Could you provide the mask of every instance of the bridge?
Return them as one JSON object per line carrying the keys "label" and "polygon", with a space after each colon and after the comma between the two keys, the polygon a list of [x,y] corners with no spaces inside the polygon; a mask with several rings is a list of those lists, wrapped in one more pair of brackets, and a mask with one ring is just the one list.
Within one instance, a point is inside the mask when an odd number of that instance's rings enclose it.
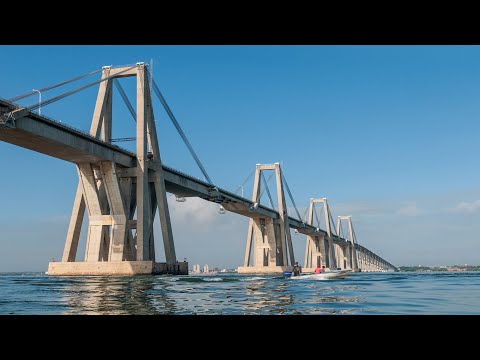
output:
{"label": "bridge", "polygon": [[[177,261],[166,192],[174,194],[178,200],[195,197],[219,204],[221,212],[230,211],[250,218],[248,230],[244,264],[238,268],[238,273],[278,273],[292,269],[295,260],[290,229],[306,236],[304,271],[311,271],[318,265],[330,268],[345,268],[357,271],[397,271],[396,267],[373,252],[357,243],[350,217],[339,217],[336,229],[326,198],[310,200],[309,217],[303,221],[298,211],[279,163],[256,165],[253,196],[251,200],[213,184],[153,79],[146,64],[138,63],[129,67],[106,67],[86,75],[43,89],[45,91],[102,71],[101,79],[38,104],[27,107],[17,106],[16,101],[31,95],[31,93],[8,100],[0,98],[0,140],[76,164],[79,180],[61,262],[50,262],[48,275],[92,275],[119,274],[123,275],[168,273],[188,274],[188,263]],[[202,180],[163,165],[161,160],[152,102],[152,90],[159,99],[204,175]],[[89,134],[35,112],[35,110],[94,85],[100,85]],[[136,154],[112,143],[112,93],[115,85],[136,123],[136,137],[127,140],[136,140]],[[153,223],[158,210],[166,262],[155,262]],[[136,77],[136,110],[132,106],[118,80],[124,77]],[[85,211],[88,215],[88,231],[84,261],[77,261],[77,250]],[[275,209],[264,173],[269,171],[275,176],[279,209]],[[325,231],[313,223],[316,204],[323,204]],[[285,188],[293,203],[298,218],[289,215],[285,199]],[[265,190],[270,200],[270,207],[260,203]],[[342,236],[342,223],[348,222],[348,231]]]}

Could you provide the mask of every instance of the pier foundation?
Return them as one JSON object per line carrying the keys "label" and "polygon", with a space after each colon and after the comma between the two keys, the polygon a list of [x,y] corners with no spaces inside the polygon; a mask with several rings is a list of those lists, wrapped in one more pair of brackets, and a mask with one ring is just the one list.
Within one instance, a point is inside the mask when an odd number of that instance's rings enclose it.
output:
{"label": "pier foundation", "polygon": [[163,263],[159,263],[151,261],[120,261],[116,262],[110,261],[104,261],[100,262],[49,262],[48,275],[61,276],[86,276],[95,275],[99,276],[112,275],[124,276],[139,275],[159,275],[163,274],[184,275],[188,275],[188,262],[178,262],[171,264]]}

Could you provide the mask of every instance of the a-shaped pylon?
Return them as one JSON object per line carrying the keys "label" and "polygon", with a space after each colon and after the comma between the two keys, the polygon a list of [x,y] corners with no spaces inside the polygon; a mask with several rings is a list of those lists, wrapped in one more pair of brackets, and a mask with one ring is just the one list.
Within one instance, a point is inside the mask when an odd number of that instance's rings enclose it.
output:
{"label": "a-shaped pylon", "polygon": [[[118,68],[104,67],[92,121],[90,135],[111,144],[112,132],[112,86],[115,79],[123,77],[136,77],[136,161],[129,167],[122,166],[112,158],[106,161],[76,163],[79,181],[66,240],[62,261],[49,263],[48,275],[84,275],[156,273],[161,272],[188,273],[188,266],[187,262],[177,263],[164,181],[153,111],[147,68],[142,62],[130,68]],[[155,255],[153,221],[158,208],[164,246],[166,263],[155,263]],[[88,215],[88,228],[84,261],[76,261],[79,240],[85,209]],[[109,154],[105,153],[105,158],[109,159]]]}
{"label": "a-shaped pylon", "polygon": [[[252,199],[254,206],[258,206],[262,193],[261,188],[262,172],[270,170],[275,171],[278,205],[279,218],[263,217],[260,214],[256,217],[250,217],[249,224],[244,265],[245,266],[237,268],[239,273],[278,273],[291,270],[295,261],[293,249],[288,216],[284,193],[283,179],[280,164],[277,163],[273,164],[257,164],[254,182],[254,186]],[[253,247],[253,261],[251,264],[252,252]]]}
{"label": "a-shaped pylon", "polygon": [[307,235],[304,267],[306,271],[312,271],[317,266],[324,267],[331,269],[335,269],[336,267],[335,247],[332,236],[331,215],[329,209],[328,200],[324,198],[315,199],[311,198],[308,215],[308,224],[313,225],[313,220],[315,208],[315,204],[322,204],[326,229],[326,237],[321,232],[311,235]]}

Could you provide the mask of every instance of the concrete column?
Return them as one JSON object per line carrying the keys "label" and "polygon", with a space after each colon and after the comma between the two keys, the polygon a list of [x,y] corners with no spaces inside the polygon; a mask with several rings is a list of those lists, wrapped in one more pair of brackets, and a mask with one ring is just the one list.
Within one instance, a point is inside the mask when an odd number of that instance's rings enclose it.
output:
{"label": "concrete column", "polygon": [[[306,246],[304,264],[304,268],[312,268],[316,267],[316,261],[314,258],[313,252],[318,248],[318,244],[314,243],[319,239],[311,235],[307,235],[306,240]],[[310,199],[310,202],[308,214],[308,220],[307,220],[309,225],[313,225],[313,218],[314,204],[313,199]]]}
{"label": "concrete column", "polygon": [[271,218],[265,218],[265,236],[266,240],[264,243],[269,246],[266,249],[267,254],[266,255],[267,259],[266,264],[268,266],[277,266],[277,239],[275,227],[276,227],[275,221]]}
{"label": "concrete column", "polygon": [[344,251],[344,257],[346,260],[346,269],[352,269],[352,258],[351,253],[352,249],[350,241],[345,244]]}
{"label": "concrete column", "polygon": [[288,265],[287,252],[287,245],[290,259],[290,265],[294,265],[295,261],[292,242],[285,198],[284,193],[283,182],[280,164],[276,162],[275,167],[276,174],[277,196],[279,209],[280,219],[280,227],[281,251],[283,255],[282,258],[282,262],[277,265],[284,266]]}
{"label": "concrete column", "polygon": [[102,215],[101,208],[99,200],[95,177],[92,168],[90,164],[78,164],[77,168],[83,191],[85,201],[89,216],[89,226],[86,249],[85,261],[90,262],[98,262],[100,259],[100,249],[102,237],[102,230],[103,222],[94,222],[94,219],[99,219]]}
{"label": "concrete column", "polygon": [[157,209],[157,200],[156,196],[154,183],[150,182],[149,183],[149,191],[151,196],[150,198],[151,212],[150,216],[151,220],[150,225],[150,229],[149,234],[150,232],[149,243],[150,247],[149,251],[150,255],[150,260],[155,261],[155,251],[154,228],[153,230],[154,221]]}
{"label": "concrete column", "polygon": [[337,267],[335,253],[335,249],[333,241],[331,227],[330,218],[330,214],[328,202],[326,198],[323,198],[325,218],[326,228],[328,236],[327,238],[329,243],[329,266],[331,269],[335,269]]}
{"label": "concrete column", "polygon": [[[106,80],[100,83],[91,125],[90,134],[95,137],[100,138],[101,132],[103,137],[102,140],[106,141],[109,134],[111,138],[111,124],[107,124],[108,129],[102,131],[102,126],[104,119],[105,112],[109,112],[109,117],[111,120],[111,78],[110,80]],[[105,68],[102,73],[102,80],[110,75],[110,68]],[[109,108],[107,111],[107,106]]]}
{"label": "concrete column", "polygon": [[[162,167],[161,166],[161,158],[155,122],[151,97],[150,89],[147,85],[145,94],[147,111],[147,124],[148,140],[153,156],[152,162],[158,165],[155,177],[154,186],[162,234],[165,256],[167,264],[172,264],[176,263],[176,255],[169,211],[166,193],[165,184]],[[151,246],[153,253],[154,251],[153,242]],[[154,215],[152,218],[152,227],[153,225]],[[152,243],[153,241],[153,231],[152,233]],[[153,259],[155,255],[152,253]]]}
{"label": "concrete column", "polygon": [[342,264],[342,268],[347,269],[351,269],[350,260],[351,260],[349,243],[348,242],[343,245],[340,247],[342,251],[341,251],[343,259]]}
{"label": "concrete column", "polygon": [[[248,267],[250,263],[251,251],[252,239],[254,235],[255,220],[251,217],[249,220],[249,225],[247,237],[246,248],[245,254],[244,267]],[[253,191],[252,200],[253,204],[258,203],[258,198],[260,194],[260,179],[261,171],[259,165],[257,165],[256,168]]]}
{"label": "concrete column", "polygon": [[345,261],[344,255],[345,249],[341,246],[337,244],[334,244],[335,251],[336,267],[343,269],[345,268]]}
{"label": "concrete column", "polygon": [[262,218],[258,220],[254,221],[254,267],[261,267],[265,266],[265,249],[269,245],[265,243],[265,239],[264,235],[265,225]]}
{"label": "concrete column", "polygon": [[312,236],[307,236],[306,239],[306,247],[304,261],[304,268],[311,268],[313,267],[312,260],[312,253],[315,246],[314,245],[314,241]]}
{"label": "concrete column", "polygon": [[356,252],[356,243],[355,234],[353,228],[351,217],[349,215],[348,219],[349,229],[351,244],[351,257],[352,261],[351,265],[354,271],[358,271],[358,260]]}
{"label": "concrete column", "polygon": [[254,223],[252,218],[249,219],[249,224],[247,236],[246,248],[244,262],[244,267],[248,267],[250,263],[251,253],[251,247],[254,229]]}
{"label": "concrete column", "polygon": [[108,255],[108,261],[122,261],[124,254],[124,248],[127,238],[127,230],[128,230],[126,213],[119,182],[116,172],[116,165],[112,162],[102,162],[100,165],[106,193],[112,219],[112,237],[109,248]]}
{"label": "concrete column", "polygon": [[322,235],[320,236],[319,237],[319,241],[318,241],[320,256],[321,263],[318,265],[327,267],[326,260],[328,256],[326,249],[326,238]]}
{"label": "concrete column", "polygon": [[[122,258],[122,260],[128,261],[132,261],[136,260],[136,252],[135,245],[131,231],[132,227],[133,219],[135,208],[135,190],[134,185],[131,177],[128,177],[119,179],[119,183],[121,195],[124,202],[126,222],[126,236]],[[135,226],[136,229],[136,223]]]}
{"label": "concrete column", "polygon": [[111,143],[112,135],[112,93],[113,95],[112,88],[112,84],[111,80],[109,81],[105,81],[106,90],[104,102],[103,117],[103,123],[101,135],[102,140],[106,142]]}
{"label": "concrete column", "polygon": [[148,168],[146,163],[147,149],[147,114],[146,100],[144,95],[148,84],[146,74],[146,70],[144,65],[137,65],[137,103],[136,136],[137,175],[137,187],[136,191],[137,207],[137,261],[143,261],[150,260],[150,246],[149,242],[151,223],[151,216],[150,197],[148,179]]}
{"label": "concrete column", "polygon": [[64,250],[62,258],[62,262],[74,262],[76,258],[76,255],[78,247],[79,238],[83,221],[84,214],[85,210],[85,202],[83,198],[83,190],[81,184],[78,185],[71,217],[68,229],[66,241]]}
{"label": "concrete column", "polygon": [[[110,209],[106,192],[106,190],[101,170],[95,166],[92,165],[92,169],[94,169],[94,177],[95,177],[98,194],[99,201],[100,205],[101,213],[105,215],[110,214]],[[108,261],[109,254],[110,242],[111,223],[102,223],[102,232],[100,244],[100,252],[99,261]]]}

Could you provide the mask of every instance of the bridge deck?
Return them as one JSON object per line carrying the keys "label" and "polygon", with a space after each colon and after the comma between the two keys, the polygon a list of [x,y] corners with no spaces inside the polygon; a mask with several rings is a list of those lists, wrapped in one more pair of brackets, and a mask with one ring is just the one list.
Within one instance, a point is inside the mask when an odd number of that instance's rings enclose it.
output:
{"label": "bridge deck", "polygon": [[[136,167],[136,157],[134,153],[98,139],[86,133],[44,116],[26,111],[25,116],[15,119],[15,124],[11,126],[0,125],[0,140],[12,144],[35,151],[60,159],[74,163],[88,162],[93,163],[104,161],[113,161],[126,169]],[[252,218],[264,217],[279,218],[278,212],[260,204],[255,208],[252,201],[166,166],[162,166],[165,180],[166,190],[179,196],[190,197],[198,197],[223,205],[226,210]],[[290,227],[296,229],[299,233],[307,235],[317,234],[326,235],[326,231],[304,223],[303,221],[289,216]],[[0,115],[19,109],[16,105],[0,99]],[[341,245],[346,243],[345,239],[333,235],[333,241]],[[357,243],[356,249],[372,254],[372,252]],[[156,171],[155,163],[151,167],[152,172]]]}

